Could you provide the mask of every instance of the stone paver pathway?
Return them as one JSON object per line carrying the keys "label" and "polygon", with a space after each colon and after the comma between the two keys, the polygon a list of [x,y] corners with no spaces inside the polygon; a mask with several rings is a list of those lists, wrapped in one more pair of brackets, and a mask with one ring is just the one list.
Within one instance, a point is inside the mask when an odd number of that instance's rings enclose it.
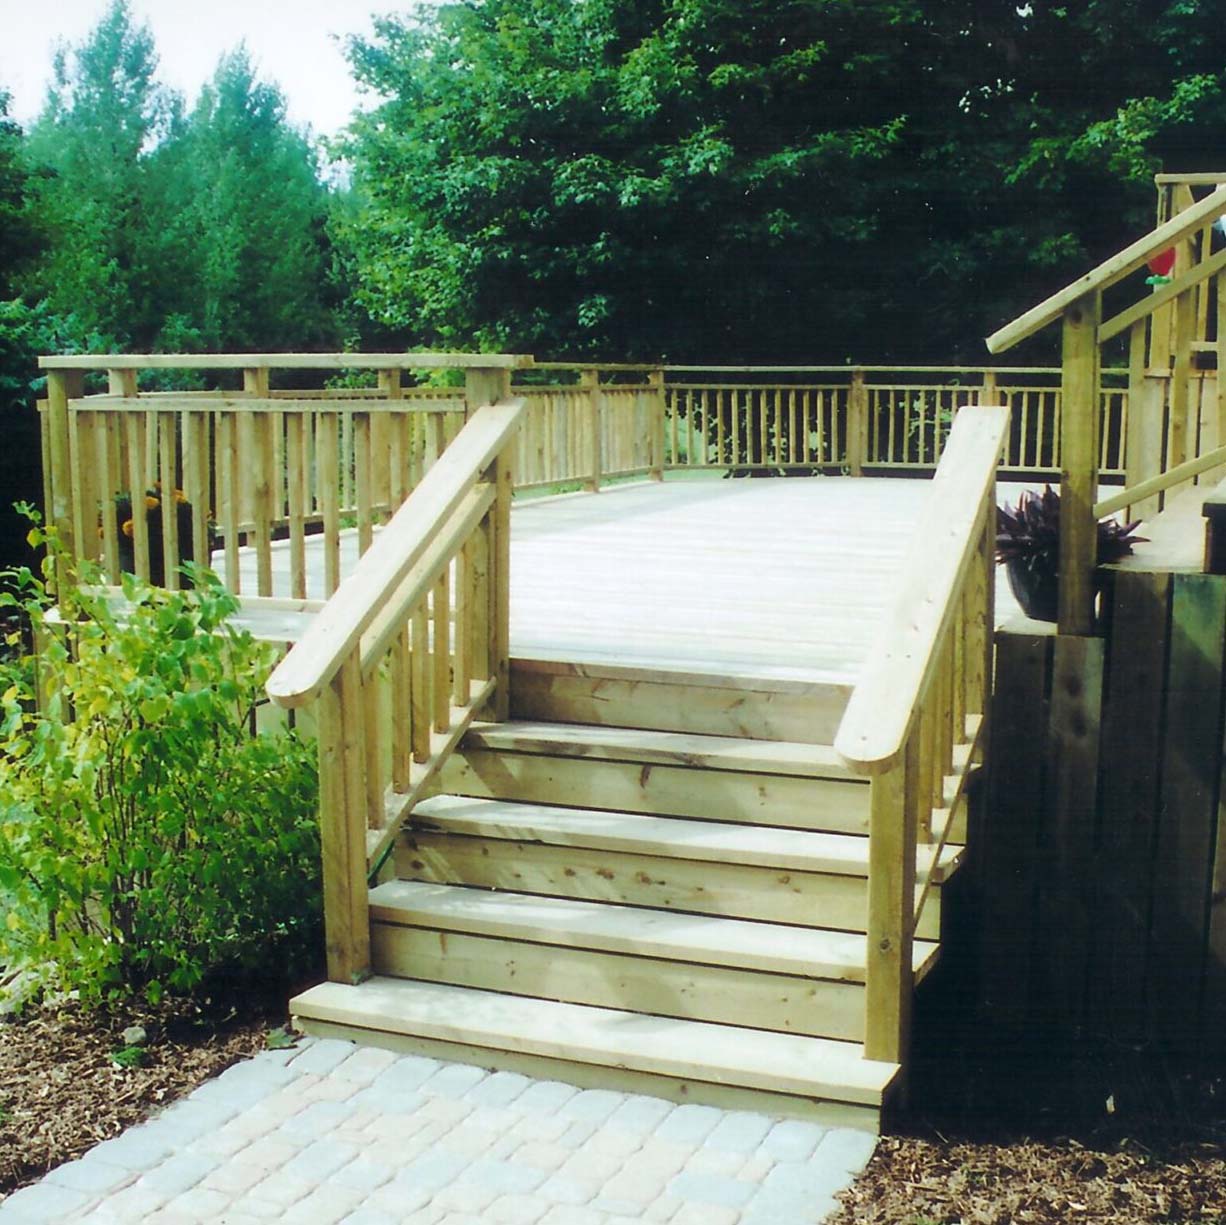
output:
{"label": "stone paver pathway", "polygon": [[859,1132],[602,1090],[590,1090],[329,1040],[302,1039],[293,1049],[266,1052],[235,1066],[179,1103],[0,1202],[0,1225],[84,1223],[91,1225],[249,1225],[270,1221],[316,1225],[622,1225],[639,1222],[697,1225],[816,1225],[834,1208],[833,1196],[860,1171],[874,1148],[874,1138]]}

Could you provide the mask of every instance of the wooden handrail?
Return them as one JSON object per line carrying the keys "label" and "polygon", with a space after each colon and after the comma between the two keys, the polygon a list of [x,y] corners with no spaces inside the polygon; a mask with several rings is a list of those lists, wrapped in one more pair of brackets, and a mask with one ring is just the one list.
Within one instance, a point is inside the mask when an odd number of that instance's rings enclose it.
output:
{"label": "wooden handrail", "polygon": [[415,353],[330,353],[120,354],[39,356],[39,368],[46,370],[217,369],[376,369],[529,369],[535,362],[530,354]]}
{"label": "wooden handrail", "polygon": [[1095,519],[1101,519],[1212,469],[1226,464],[1226,446],[1222,446],[1183,463],[1163,473],[1125,489],[1094,505],[1093,512]]}
{"label": "wooden handrail", "polygon": [[365,632],[426,553],[439,526],[455,514],[484,471],[506,445],[520,419],[525,401],[517,399],[480,408],[402,505],[307,631],[270,677],[266,691],[281,707],[299,707],[316,699],[336,675]]}
{"label": "wooden handrail", "polygon": [[1226,187],[1225,185],[1100,264],[1094,269],[989,336],[985,342],[990,353],[996,354],[1008,349],[1060,318],[1066,309],[1085,296],[1103,290],[1146,263],[1149,259],[1188,237],[1226,211]]}
{"label": "wooden handrail", "polygon": [[1226,266],[1226,251],[1222,251],[1199,263],[1187,272],[1164,285],[1099,326],[1098,337],[1101,346],[1128,329],[1134,324],[1220,271]]}
{"label": "wooden handrail", "polygon": [[974,530],[995,484],[997,460],[1003,448],[1009,416],[1008,408],[974,408],[957,414],[931,488],[927,506],[919,522],[894,603],[879,632],[867,665],[856,685],[841,722],[834,746],[841,758],[856,771],[873,775],[884,773],[900,761],[922,697],[934,673],[942,636],[955,614],[956,597],[977,556],[978,544]]}

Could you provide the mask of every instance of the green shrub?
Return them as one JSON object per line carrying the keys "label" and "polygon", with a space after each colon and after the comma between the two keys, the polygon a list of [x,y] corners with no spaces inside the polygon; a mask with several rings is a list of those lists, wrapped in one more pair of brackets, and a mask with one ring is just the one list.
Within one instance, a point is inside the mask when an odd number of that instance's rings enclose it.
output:
{"label": "green shrub", "polygon": [[70,626],[48,624],[48,597],[42,582],[26,571],[12,574],[0,603],[19,606],[29,619],[39,650],[0,666],[0,963],[45,987],[76,991],[89,1004],[141,989],[154,1000],[167,989],[184,993],[221,974],[293,974],[322,947],[315,747],[288,732],[254,734],[254,713],[277,652],[227,621],[237,603],[206,570],[195,573],[196,590],[170,594],[125,577],[123,616],[87,588],[66,593],[60,609]]}

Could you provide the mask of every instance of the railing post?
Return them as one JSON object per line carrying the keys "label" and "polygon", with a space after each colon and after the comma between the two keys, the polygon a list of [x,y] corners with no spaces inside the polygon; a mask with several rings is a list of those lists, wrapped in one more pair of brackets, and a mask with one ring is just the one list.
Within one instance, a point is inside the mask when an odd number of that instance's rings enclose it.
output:
{"label": "railing post", "polygon": [[648,372],[648,383],[650,387],[649,400],[652,428],[650,478],[662,482],[664,474],[666,439],[666,409],[665,372],[662,367]]}
{"label": "railing post", "polygon": [[320,695],[318,711],[320,780],[320,824],[324,910],[328,978],[335,982],[356,983],[370,975],[370,938],[367,887],[366,836],[367,821],[362,730],[363,720],[360,665],[355,651]]}
{"label": "railing post", "polygon": [[584,413],[587,421],[588,445],[588,473],[585,479],[585,488],[591,492],[598,492],[601,486],[603,463],[601,429],[601,395],[599,387],[599,372],[591,367],[580,370],[580,386],[584,394]]}
{"label": "railing post", "polygon": [[469,419],[482,406],[499,402],[510,397],[510,370],[499,367],[471,367],[465,371],[465,420]]}
{"label": "railing post", "polygon": [[851,476],[861,476],[868,449],[868,393],[863,369],[855,368],[852,372],[848,399],[846,464]]}
{"label": "railing post", "polygon": [[69,400],[83,395],[84,379],[81,371],[50,370],[48,374],[47,433],[48,446],[44,458],[47,468],[50,496],[47,508],[48,526],[55,527],[64,560],[58,561],[54,580],[56,592],[62,592],[67,578],[66,563],[77,556],[73,530],[73,494],[69,410]]}
{"label": "railing post", "polygon": [[489,511],[491,539],[488,550],[488,610],[486,618],[488,641],[488,673],[496,682],[487,717],[495,721],[504,721],[509,718],[510,705],[509,682],[510,672],[509,611],[511,502],[514,483],[513,459],[515,446],[512,439],[499,455],[492,468],[492,476],[495,486],[495,500]]}
{"label": "railing post", "polygon": [[1101,296],[1097,291],[1084,295],[1066,308],[1063,317],[1062,404],[1060,429],[1061,473],[1059,581],[1059,633],[1088,636],[1093,626],[1094,587],[1093,582],[1097,545],[1097,527],[1093,512],[1098,470],[1099,394],[1099,354],[1098,331],[1101,313]]}
{"label": "railing post", "polygon": [[977,403],[981,406],[993,405],[996,401],[997,393],[996,372],[990,369],[985,369]]}
{"label": "railing post", "polygon": [[864,1054],[867,1059],[903,1064],[908,1049],[913,991],[912,946],[915,898],[917,807],[920,797],[920,738],[913,729],[908,738],[903,758],[893,767],[871,779],[866,980],[866,1021]]}

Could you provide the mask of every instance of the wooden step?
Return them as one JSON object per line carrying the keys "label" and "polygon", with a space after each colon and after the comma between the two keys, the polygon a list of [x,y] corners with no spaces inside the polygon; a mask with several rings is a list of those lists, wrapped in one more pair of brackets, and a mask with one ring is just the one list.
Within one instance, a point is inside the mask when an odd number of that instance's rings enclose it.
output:
{"label": "wooden step", "polygon": [[[419,805],[396,847],[396,876],[404,879],[474,886],[851,931],[864,931],[867,913],[867,839],[803,831],[449,796],[437,796]],[[933,869],[931,851],[921,847],[920,879],[943,880],[959,861],[960,848],[944,848]],[[922,914],[919,938],[935,939],[939,931],[939,894],[934,893]]]}
{"label": "wooden step", "polygon": [[511,721],[499,723],[474,723],[466,735],[465,747],[525,753],[703,769],[842,780],[867,789],[868,779],[851,771],[829,745],[772,741],[633,728]]}
{"label": "wooden step", "polygon": [[845,683],[775,679],[743,674],[718,674],[621,666],[611,663],[584,663],[529,659],[511,660],[511,715],[514,719],[652,729],[768,740],[832,744],[852,687]]}
{"label": "wooden step", "polygon": [[828,746],[577,725],[511,723],[473,728],[440,772],[437,790],[454,794],[565,806],[588,807],[859,834],[868,832],[869,788],[867,781],[849,774]]}
{"label": "wooden step", "polygon": [[[863,935],[470,888],[395,880],[371,891],[372,953],[377,973],[657,1014],[856,1041],[864,1039],[865,941]],[[918,976],[935,961],[936,945],[917,941],[913,957]]]}
{"label": "wooden step", "polygon": [[[295,1023],[308,1032],[442,1054],[484,1066],[516,1066],[570,1080],[566,1065],[585,1065],[590,1072],[578,1082],[633,1089],[678,1099],[726,1105],[732,1102],[763,1110],[830,1118],[820,1107],[830,1104],[838,1121],[874,1128],[881,1105],[899,1069],[893,1064],[864,1060],[859,1044],[686,1020],[377,976],[357,986],[325,982],[294,998],[289,1006]],[[515,1055],[563,1063],[516,1063]],[[730,1096],[727,1090],[745,1092],[745,1097]]]}

